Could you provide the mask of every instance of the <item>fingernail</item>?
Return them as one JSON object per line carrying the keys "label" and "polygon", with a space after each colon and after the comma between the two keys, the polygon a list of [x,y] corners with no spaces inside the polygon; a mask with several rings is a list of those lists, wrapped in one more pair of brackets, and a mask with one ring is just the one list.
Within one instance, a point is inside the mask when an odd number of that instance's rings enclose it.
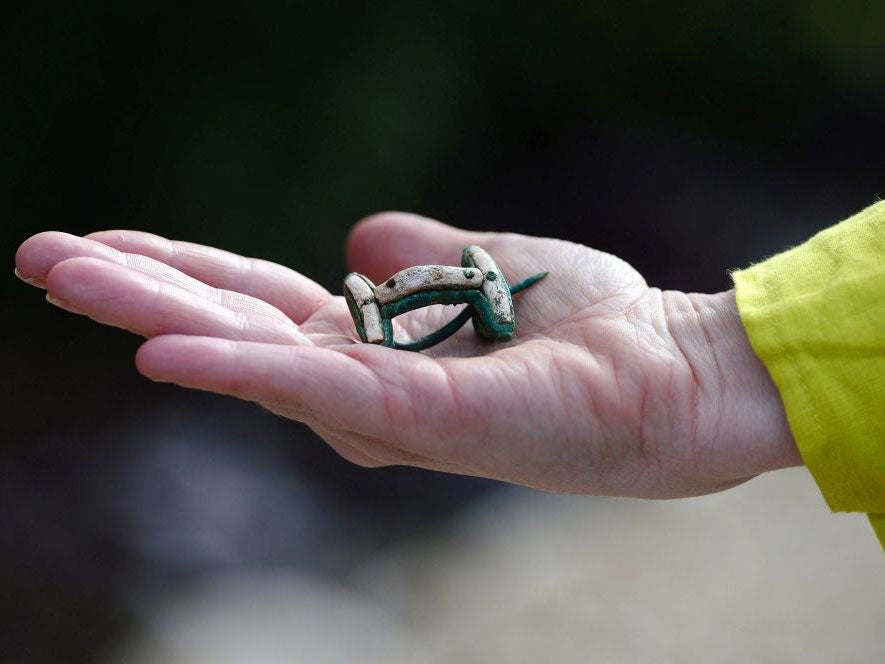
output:
{"label": "fingernail", "polygon": [[45,288],[45,285],[42,279],[35,277],[24,277],[15,267],[14,272],[16,277],[30,285],[40,288]]}
{"label": "fingernail", "polygon": [[47,293],[46,297],[46,301],[60,308],[72,313],[83,315],[83,312],[75,308],[68,303],[63,300],[53,297]]}

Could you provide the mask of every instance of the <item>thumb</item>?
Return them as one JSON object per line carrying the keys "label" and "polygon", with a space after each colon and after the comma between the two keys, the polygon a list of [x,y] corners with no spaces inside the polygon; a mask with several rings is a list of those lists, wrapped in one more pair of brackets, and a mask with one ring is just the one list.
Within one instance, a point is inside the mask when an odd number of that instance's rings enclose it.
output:
{"label": "thumb", "polygon": [[416,265],[431,264],[456,265],[460,263],[461,251],[470,244],[484,244],[495,234],[473,232],[456,228],[431,219],[412,214],[397,212],[384,212],[369,217],[361,221],[350,231],[346,245],[346,257],[349,268],[367,276],[378,284],[399,270]]}

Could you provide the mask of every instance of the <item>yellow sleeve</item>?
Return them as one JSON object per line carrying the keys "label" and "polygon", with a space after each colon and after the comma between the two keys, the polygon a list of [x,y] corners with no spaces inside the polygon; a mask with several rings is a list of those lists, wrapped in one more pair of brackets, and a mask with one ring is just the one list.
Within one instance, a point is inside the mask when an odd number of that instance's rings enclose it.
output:
{"label": "yellow sleeve", "polygon": [[879,202],[854,216],[815,235],[805,243],[745,269],[732,273],[740,316],[754,350],[768,370],[781,395],[791,430],[803,459],[832,510],[867,512],[874,529],[885,549],[885,202]]}

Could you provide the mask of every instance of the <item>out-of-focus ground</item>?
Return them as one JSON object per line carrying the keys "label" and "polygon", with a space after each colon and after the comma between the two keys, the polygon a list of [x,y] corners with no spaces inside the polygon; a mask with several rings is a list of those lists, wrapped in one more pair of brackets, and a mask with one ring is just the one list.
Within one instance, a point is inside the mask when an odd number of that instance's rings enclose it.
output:
{"label": "out-of-focus ground", "polygon": [[278,568],[256,569],[185,587],[141,605],[135,630],[106,661],[115,664],[220,664],[318,662],[717,662],[885,662],[885,581],[881,552],[863,516],[831,516],[823,506],[811,477],[801,468],[767,474],[730,491],[712,496],[664,502],[558,496],[517,489],[505,489],[478,502],[439,533],[403,542],[382,554],[356,562],[350,582],[341,583]]}

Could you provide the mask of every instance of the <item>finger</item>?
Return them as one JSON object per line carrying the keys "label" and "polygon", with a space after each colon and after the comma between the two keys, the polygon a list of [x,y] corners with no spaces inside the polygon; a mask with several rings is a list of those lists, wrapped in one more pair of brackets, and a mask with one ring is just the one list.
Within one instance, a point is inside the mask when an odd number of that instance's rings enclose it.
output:
{"label": "finger", "polygon": [[136,363],[140,372],[151,379],[176,383],[182,386],[210,391],[260,403],[278,413],[319,427],[365,431],[383,418],[383,390],[374,373],[355,359],[326,348],[257,343],[198,336],[166,335],[150,340],[142,345],[136,356]]}
{"label": "finger", "polygon": [[257,298],[234,291],[212,287],[182,272],[167,264],[143,255],[126,253],[99,242],[60,232],[45,232],[31,237],[20,246],[16,258],[16,271],[22,279],[41,287],[45,287],[46,276],[55,265],[69,258],[80,257],[97,258],[141,272],[162,281],[168,282],[204,298],[236,311],[252,311],[288,321],[288,317],[277,308]]}
{"label": "finger", "polygon": [[[507,364],[489,358],[439,362],[425,356],[364,345],[352,347],[345,353],[314,346],[287,346],[168,334],[147,341],[135,356],[139,371],[149,378],[255,401],[281,415],[307,423],[322,434],[330,431],[342,453],[356,447],[364,461],[386,464],[405,464],[467,474],[499,477],[520,472],[511,465],[532,455],[530,449],[508,448],[522,439],[541,440],[548,434],[538,413],[542,408],[541,399],[531,400],[513,386],[529,368],[520,363]],[[534,369],[539,378],[547,374],[547,367],[539,366]],[[507,400],[499,396],[509,392]],[[526,422],[527,413],[534,422]]]}
{"label": "finger", "polygon": [[85,237],[124,252],[147,256],[167,264],[186,274],[212,286],[239,292],[258,298],[275,306],[297,323],[301,323],[330,298],[329,292],[312,280],[289,268],[264,260],[248,258],[226,251],[193,243],[171,240],[145,232],[124,230],[94,232]]}
{"label": "finger", "polygon": [[79,237],[64,232],[48,231],[32,236],[22,243],[16,252],[15,263],[17,276],[33,285],[45,288],[46,276],[53,266],[62,260],[76,256],[88,256],[105,259],[111,262],[119,262],[118,252],[104,245],[85,242]]}
{"label": "finger", "polygon": [[209,335],[232,339],[243,339],[293,344],[309,342],[292,321],[251,311],[236,311],[205,299],[176,285],[104,260],[90,257],[77,257],[61,261],[47,275],[47,299],[63,308],[84,314],[99,322],[129,330],[148,337],[171,333]]}
{"label": "finger", "polygon": [[[135,359],[139,370],[149,378],[176,383],[183,386],[225,394],[260,403],[274,412],[346,438],[350,443],[361,442],[365,456],[387,464],[400,463],[430,467],[440,466],[431,459],[445,458],[446,441],[423,429],[431,421],[424,417],[428,410],[450,412],[452,407],[444,377],[435,361],[427,357],[374,347],[347,354],[324,348],[230,341],[214,338],[168,335],[150,340],[142,346]],[[450,416],[445,423],[445,435],[452,437],[452,422]],[[366,355],[376,355],[375,360],[367,361]],[[379,367],[390,375],[380,375]]]}
{"label": "finger", "polygon": [[492,234],[466,231],[417,215],[395,212],[387,212],[374,215],[359,222],[349,233],[346,250],[348,263],[351,269],[364,274],[377,283],[384,281],[387,277],[404,268],[416,265],[431,264],[459,264],[463,248],[471,244],[485,244]]}
{"label": "finger", "polygon": [[550,263],[558,256],[564,257],[566,246],[578,247],[569,243],[511,233],[475,232],[456,228],[431,219],[407,213],[385,212],[364,219],[351,230],[347,240],[347,257],[350,268],[367,276],[378,284],[396,272],[410,266],[428,264],[460,265],[462,250],[470,244],[477,244],[488,250],[511,284],[537,272],[555,269]]}

